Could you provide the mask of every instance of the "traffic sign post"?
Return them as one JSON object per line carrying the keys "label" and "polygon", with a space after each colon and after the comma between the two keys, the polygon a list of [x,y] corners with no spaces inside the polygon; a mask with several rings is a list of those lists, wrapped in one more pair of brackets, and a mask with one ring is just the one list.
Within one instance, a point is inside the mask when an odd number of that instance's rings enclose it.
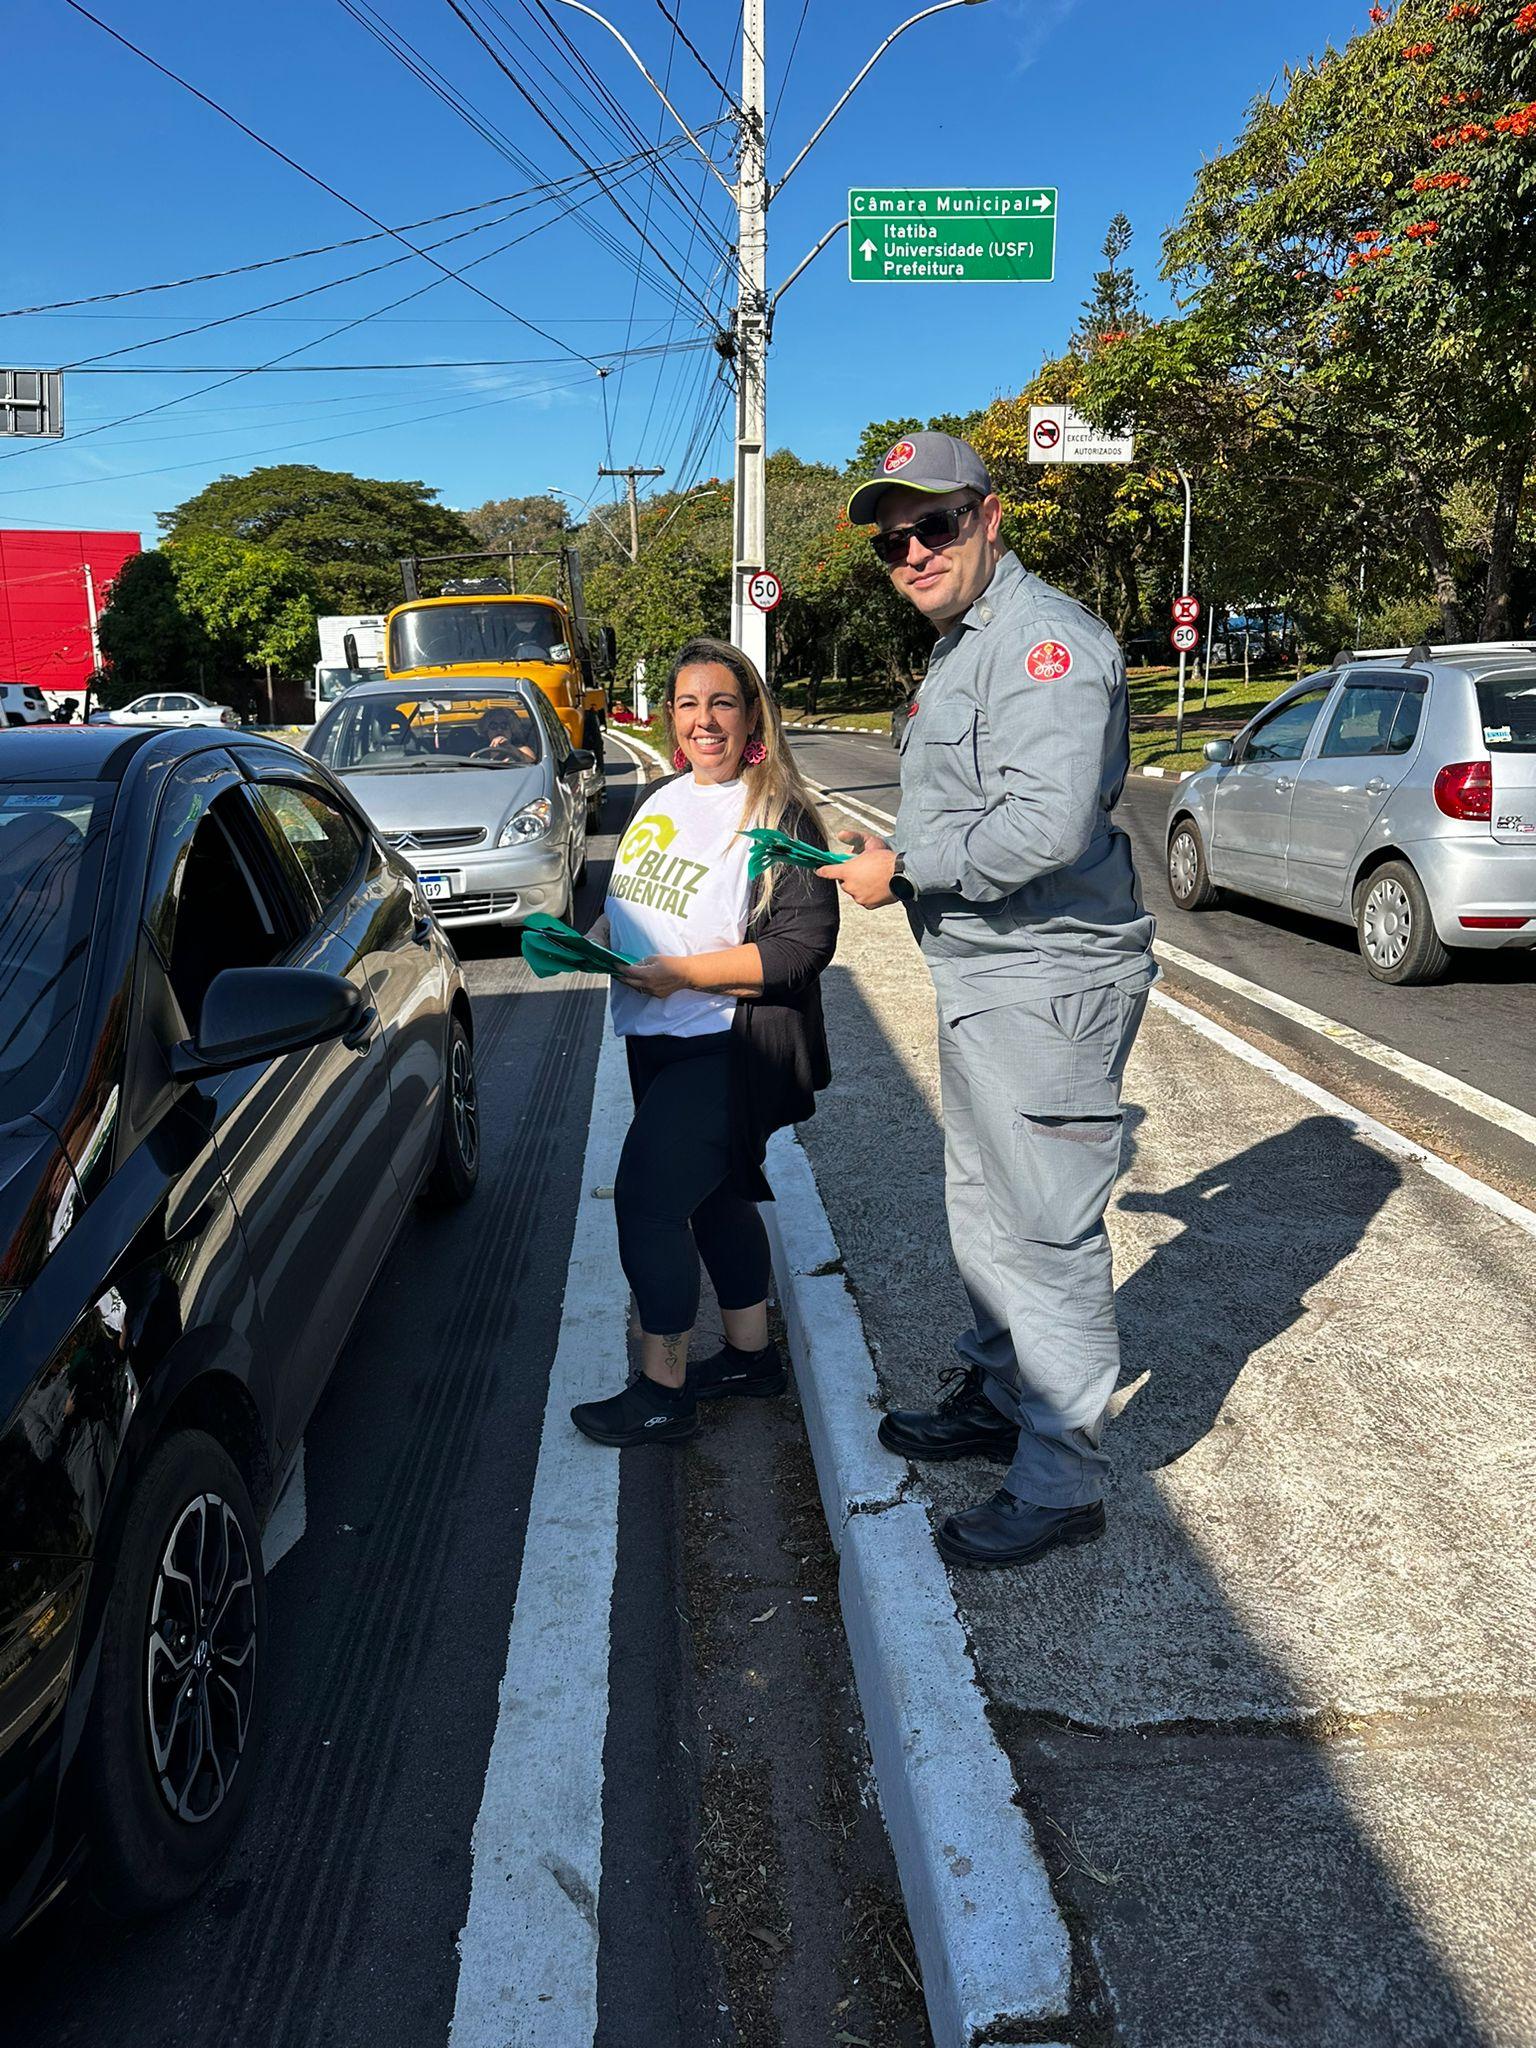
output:
{"label": "traffic sign post", "polygon": [[1054,276],[1057,209],[1057,188],[865,188],[850,190],[848,218],[849,271],[850,281],[885,283],[1050,282]]}
{"label": "traffic sign post", "polygon": [[1131,435],[1108,435],[1066,404],[1042,404],[1029,407],[1027,458],[1031,463],[1090,464],[1128,464],[1134,460],[1134,440]]}
{"label": "traffic sign post", "polygon": [[759,571],[749,579],[747,594],[751,603],[759,612],[768,613],[777,607],[783,596],[783,587],[778,577],[770,571]]}

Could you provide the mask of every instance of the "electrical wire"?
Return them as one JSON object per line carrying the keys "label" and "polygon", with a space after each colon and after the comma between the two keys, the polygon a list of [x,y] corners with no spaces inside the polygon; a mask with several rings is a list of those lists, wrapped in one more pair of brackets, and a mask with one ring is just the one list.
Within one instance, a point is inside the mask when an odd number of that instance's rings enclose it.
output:
{"label": "electrical wire", "polygon": [[773,113],[770,119],[765,140],[765,151],[770,147],[780,111],[783,107],[790,76],[806,22],[810,0],[802,0],[801,12],[791,43],[789,55],[780,82]]}
{"label": "electrical wire", "polygon": [[714,86],[721,93],[723,101],[740,117],[742,110],[727,86],[716,74],[682,27],[678,15],[668,8],[665,0],[656,0],[656,6],[671,26],[674,36],[680,39]]}
{"label": "electrical wire", "polygon": [[[256,131],[226,107],[167,66],[84,6],[81,0],[64,0],[64,4],[162,75],[195,98],[308,181],[416,254],[422,253],[400,233]],[[595,371],[598,365],[581,351],[569,346],[474,284],[466,284],[466,288],[499,311]],[[447,278],[463,282],[455,271],[428,254],[425,258]]]}
{"label": "electrical wire", "polygon": [[[563,361],[563,357],[421,359],[405,361],[302,364],[290,364],[280,356],[265,363],[237,366],[214,364],[190,365],[119,365],[78,370],[75,375],[130,376],[171,375],[207,375],[229,371],[232,376],[312,374],[322,375],[343,372],[417,371],[542,366]],[[697,336],[681,341],[640,344],[626,352],[634,360],[671,352],[712,350],[716,344],[711,337]],[[345,324],[352,327],[371,321],[375,316],[366,313]],[[319,337],[301,346],[311,347],[327,337]],[[609,362],[618,361],[615,353]]]}

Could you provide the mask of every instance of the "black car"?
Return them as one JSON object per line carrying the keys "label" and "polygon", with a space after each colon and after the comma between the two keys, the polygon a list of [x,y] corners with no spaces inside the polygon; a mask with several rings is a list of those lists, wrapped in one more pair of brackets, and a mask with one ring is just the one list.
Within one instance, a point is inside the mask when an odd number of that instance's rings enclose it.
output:
{"label": "black car", "polygon": [[109,1907],[143,1912],[189,1894],[232,1836],[249,1789],[263,1718],[265,1604],[260,1535],[349,1327],[417,1195],[463,1201],[473,1189],[479,1154],[470,1008],[456,959],[404,869],[326,770],[275,741],[217,731],[75,727],[0,733],[0,1936],[13,1931],[80,1868]]}

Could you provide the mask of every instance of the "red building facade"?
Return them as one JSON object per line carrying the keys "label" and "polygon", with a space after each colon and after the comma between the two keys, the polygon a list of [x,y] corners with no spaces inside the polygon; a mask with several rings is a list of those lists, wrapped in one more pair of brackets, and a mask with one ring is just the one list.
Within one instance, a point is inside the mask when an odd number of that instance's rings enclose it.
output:
{"label": "red building facade", "polygon": [[98,614],[105,608],[109,586],[126,560],[141,550],[140,536],[130,532],[0,530],[0,680],[40,685],[56,702],[67,696],[82,697],[94,667],[87,571]]}

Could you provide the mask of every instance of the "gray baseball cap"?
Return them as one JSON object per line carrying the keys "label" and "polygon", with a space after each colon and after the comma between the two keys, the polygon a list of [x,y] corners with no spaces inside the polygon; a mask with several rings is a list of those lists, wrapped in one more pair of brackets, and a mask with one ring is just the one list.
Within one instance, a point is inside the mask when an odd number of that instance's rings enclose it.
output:
{"label": "gray baseball cap", "polygon": [[858,525],[874,522],[878,501],[888,489],[899,487],[941,496],[965,487],[986,496],[992,492],[992,484],[984,464],[967,441],[941,432],[919,431],[900,438],[882,458],[877,476],[861,484],[853,493],[846,508],[849,519]]}

